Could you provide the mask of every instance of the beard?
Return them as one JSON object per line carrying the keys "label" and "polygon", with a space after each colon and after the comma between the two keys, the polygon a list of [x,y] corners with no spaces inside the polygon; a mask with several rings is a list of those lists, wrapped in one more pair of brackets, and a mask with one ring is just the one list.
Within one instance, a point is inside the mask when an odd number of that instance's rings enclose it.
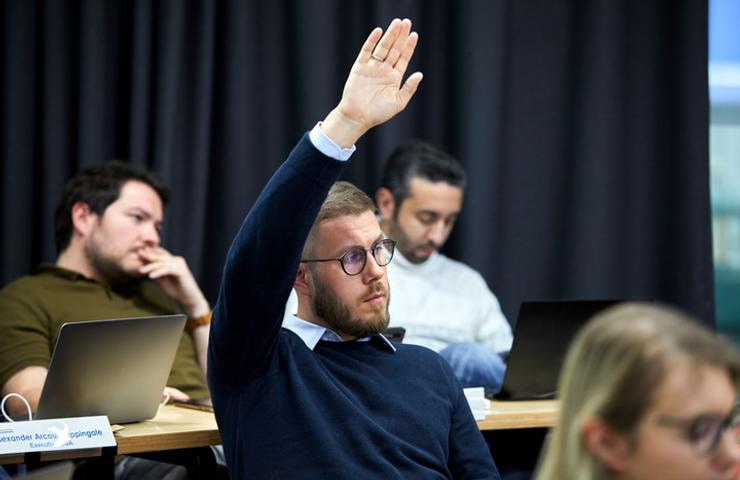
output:
{"label": "beard", "polygon": [[367,319],[353,318],[349,308],[335,293],[322,282],[318,275],[314,275],[314,285],[315,289],[312,301],[313,311],[330,329],[343,336],[362,338],[372,336],[382,332],[388,327],[389,319],[388,306],[390,302],[390,293],[388,288],[380,282],[376,282],[368,288],[367,296],[380,292],[385,293],[387,299],[385,307]]}
{"label": "beard", "polygon": [[119,260],[113,258],[103,253],[102,249],[94,243],[86,246],[84,250],[84,254],[88,262],[101,278],[105,279],[108,285],[124,285],[129,284],[141,278],[140,274],[128,271],[123,268]]}
{"label": "beard", "polygon": [[425,262],[430,257],[422,257],[415,254],[417,248],[428,247],[438,252],[442,246],[430,241],[419,244],[414,244],[403,231],[400,227],[395,217],[387,221],[385,228],[387,237],[394,239],[397,243],[396,247],[407,260],[414,264],[419,264]]}

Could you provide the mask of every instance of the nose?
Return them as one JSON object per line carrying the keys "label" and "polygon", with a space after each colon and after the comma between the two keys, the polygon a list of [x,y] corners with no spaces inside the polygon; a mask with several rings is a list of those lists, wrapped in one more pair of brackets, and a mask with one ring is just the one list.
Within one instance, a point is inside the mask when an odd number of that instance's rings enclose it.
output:
{"label": "nose", "polygon": [[447,236],[447,226],[443,219],[439,220],[430,226],[427,232],[427,240],[431,241],[436,245],[440,247],[445,243]]}
{"label": "nose", "polygon": [[379,266],[377,262],[373,256],[368,254],[366,261],[365,266],[362,272],[363,280],[364,283],[369,284],[379,280],[383,278],[386,273],[385,267]]}
{"label": "nose", "polygon": [[160,235],[155,225],[151,224],[148,224],[143,227],[142,235],[142,239],[144,243],[148,246],[158,246],[160,242]]}

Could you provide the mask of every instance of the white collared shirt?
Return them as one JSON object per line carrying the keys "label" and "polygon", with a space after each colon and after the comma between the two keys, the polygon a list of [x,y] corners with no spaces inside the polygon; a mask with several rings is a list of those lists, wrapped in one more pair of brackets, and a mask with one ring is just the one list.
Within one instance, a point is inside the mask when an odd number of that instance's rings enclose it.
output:
{"label": "white collared shirt", "polygon": [[[342,338],[335,332],[325,327],[301,319],[294,315],[284,317],[282,326],[295,334],[305,343],[307,347],[313,351],[319,341],[343,342]],[[396,349],[390,341],[380,333],[376,335],[395,353]],[[364,337],[356,340],[364,342],[369,341],[372,337]]]}

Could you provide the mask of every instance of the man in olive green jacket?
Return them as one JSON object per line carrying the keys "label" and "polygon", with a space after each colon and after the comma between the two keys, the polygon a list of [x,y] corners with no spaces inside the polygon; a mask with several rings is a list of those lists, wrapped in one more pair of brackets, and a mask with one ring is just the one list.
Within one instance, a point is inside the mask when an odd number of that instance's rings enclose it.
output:
{"label": "man in olive green jacket", "polygon": [[[57,208],[55,222],[55,238],[58,255],[55,264],[42,264],[34,275],[23,277],[7,285],[0,293],[0,383],[3,395],[13,392],[23,395],[35,410],[46,376],[52,351],[62,324],[68,322],[177,313],[184,312],[188,317],[187,334],[183,334],[168,383],[168,392],[173,399],[209,397],[204,380],[210,307],[183,258],[174,256],[160,246],[160,230],[168,191],[154,173],[120,162],[114,161],[87,169],[68,182]],[[24,404],[12,397],[6,404],[11,415],[24,413]]]}

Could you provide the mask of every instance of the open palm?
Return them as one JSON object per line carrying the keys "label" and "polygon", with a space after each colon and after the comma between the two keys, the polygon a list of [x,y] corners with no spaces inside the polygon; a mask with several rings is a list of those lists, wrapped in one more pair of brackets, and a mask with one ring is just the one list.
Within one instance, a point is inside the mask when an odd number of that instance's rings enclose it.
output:
{"label": "open palm", "polygon": [[382,30],[378,27],[371,33],[362,48],[351,70],[345,85],[339,108],[346,117],[368,128],[383,123],[404,109],[415,92],[422,77],[421,73],[417,72],[410,76],[403,85],[401,83],[418,40],[418,34],[410,31],[411,23],[409,19],[402,20],[395,19],[389,26],[387,32],[381,38]]}

